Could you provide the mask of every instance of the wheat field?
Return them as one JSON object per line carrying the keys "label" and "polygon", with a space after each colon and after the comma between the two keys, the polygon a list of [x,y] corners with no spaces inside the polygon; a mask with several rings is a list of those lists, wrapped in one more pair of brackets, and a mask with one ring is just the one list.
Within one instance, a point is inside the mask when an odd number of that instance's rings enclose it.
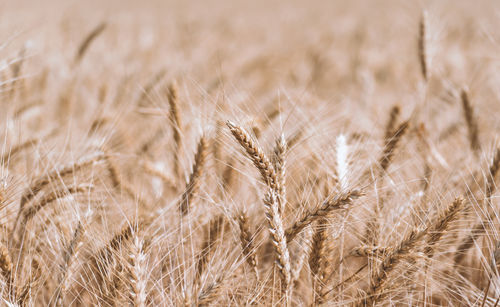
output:
{"label": "wheat field", "polygon": [[117,1],[0,1],[0,137],[1,141],[0,220],[0,297],[3,306],[498,306],[500,298],[500,204],[497,189],[500,165],[500,57],[500,4],[495,1],[414,1],[392,0],[368,1],[221,1]]}

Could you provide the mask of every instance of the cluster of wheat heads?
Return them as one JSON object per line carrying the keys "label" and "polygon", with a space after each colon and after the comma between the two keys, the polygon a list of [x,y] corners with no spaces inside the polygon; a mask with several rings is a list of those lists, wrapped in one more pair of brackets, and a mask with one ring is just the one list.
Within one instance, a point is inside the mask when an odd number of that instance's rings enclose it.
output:
{"label": "cluster of wheat heads", "polygon": [[[36,71],[28,47],[22,46],[1,70],[2,175],[0,185],[0,305],[19,306],[381,306],[391,305],[446,306],[497,306],[500,300],[500,240],[496,186],[500,161],[500,149],[495,130],[500,122],[483,110],[500,111],[473,88],[454,81],[457,72],[447,60],[433,55],[431,15],[424,12],[405,36],[412,37],[411,54],[402,69],[396,61],[380,64],[380,51],[368,52],[373,33],[363,26],[347,31],[352,40],[342,41],[343,32],[336,28],[322,37],[304,42],[296,28],[285,31],[295,52],[271,44],[260,53],[249,47],[231,51],[231,30],[204,20],[181,24],[182,32],[169,50],[192,69],[188,77],[155,65],[161,45],[123,55],[124,61],[143,60],[145,64],[131,74],[105,74],[96,63],[117,67],[119,61],[108,57],[99,63],[99,51],[110,52],[106,45],[122,41],[120,26],[119,22],[96,22],[63,59],[48,59],[46,68]],[[344,92],[360,102],[333,103],[320,98],[332,90]],[[234,70],[211,64],[207,72],[201,67],[224,53]],[[345,54],[327,52],[347,48],[348,68],[333,65]],[[477,40],[460,46],[474,54],[483,52]],[[241,77],[250,95],[235,86]],[[399,90],[402,83],[417,84],[416,88]],[[211,38],[204,41],[204,25],[209,26]],[[212,45],[227,49],[209,55]],[[399,48],[389,47],[383,51],[399,53]],[[255,102],[256,108],[247,107],[247,101]],[[276,97],[276,87],[285,93]],[[339,48],[330,42],[338,38]],[[446,39],[457,39],[452,32]],[[287,71],[281,80],[279,71]]]}

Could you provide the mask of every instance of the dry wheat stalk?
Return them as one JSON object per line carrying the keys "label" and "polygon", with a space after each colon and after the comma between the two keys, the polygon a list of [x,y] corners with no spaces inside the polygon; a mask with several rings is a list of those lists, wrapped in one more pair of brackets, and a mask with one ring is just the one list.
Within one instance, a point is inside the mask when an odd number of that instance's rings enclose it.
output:
{"label": "dry wheat stalk", "polygon": [[192,201],[198,192],[199,187],[201,183],[201,178],[203,174],[205,165],[208,148],[208,142],[205,137],[201,137],[198,145],[194,160],[193,168],[190,176],[189,181],[187,184],[186,189],[181,198],[179,206],[180,211],[183,216],[189,213],[190,208],[192,205]]}

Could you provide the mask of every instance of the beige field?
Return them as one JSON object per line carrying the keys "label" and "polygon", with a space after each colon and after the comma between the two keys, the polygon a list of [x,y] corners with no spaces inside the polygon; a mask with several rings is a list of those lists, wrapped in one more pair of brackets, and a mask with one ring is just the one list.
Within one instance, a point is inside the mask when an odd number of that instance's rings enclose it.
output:
{"label": "beige field", "polygon": [[500,204],[496,190],[500,166],[500,3],[496,1],[97,1],[50,1],[0,1],[0,138],[1,142],[0,229],[0,297],[3,306],[498,306],[500,296]]}

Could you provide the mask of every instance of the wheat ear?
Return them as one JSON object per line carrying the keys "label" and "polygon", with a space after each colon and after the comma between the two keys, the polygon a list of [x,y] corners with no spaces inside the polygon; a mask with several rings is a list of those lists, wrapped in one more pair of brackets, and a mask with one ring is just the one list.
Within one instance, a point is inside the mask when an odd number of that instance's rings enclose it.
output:
{"label": "wheat ear", "polygon": [[228,120],[226,124],[234,137],[245,150],[251,160],[260,173],[263,181],[272,189],[277,192],[279,191],[279,186],[277,176],[274,168],[262,149],[261,149],[245,130],[229,121]]}
{"label": "wheat ear", "polygon": [[11,299],[15,299],[16,293],[14,284],[12,271],[13,267],[12,259],[9,252],[7,248],[4,244],[0,242],[0,267],[1,273],[5,280],[7,288],[7,292]]}
{"label": "wheat ear", "polygon": [[464,88],[462,89],[460,97],[461,97],[462,106],[464,117],[466,121],[470,146],[473,152],[477,154],[480,150],[479,131],[478,127],[478,123],[476,119],[474,114],[474,110],[469,97],[468,91]]}
{"label": "wheat ear", "polygon": [[193,199],[197,193],[201,182],[201,178],[203,174],[205,165],[208,148],[208,143],[205,137],[201,137],[201,138],[198,144],[197,149],[194,160],[193,168],[186,189],[181,198],[179,207],[180,211],[183,216],[189,213],[190,208],[192,204]]}
{"label": "wheat ear", "polygon": [[223,234],[225,221],[223,215],[219,215],[212,219],[209,224],[209,228],[204,241],[201,248],[201,252],[198,257],[198,261],[196,267],[196,276],[197,282],[201,281],[201,277],[206,269],[209,262],[216,250],[217,243]]}
{"label": "wheat ear", "polygon": [[130,253],[128,259],[128,269],[127,271],[129,279],[129,284],[131,289],[130,296],[130,300],[134,307],[145,307],[146,305],[147,294],[146,291],[146,275],[145,277],[146,269],[146,262],[145,264],[146,256],[144,250],[144,244],[143,240],[138,237],[136,232],[134,235],[134,239],[130,247]]}
{"label": "wheat ear", "polygon": [[198,296],[198,306],[207,306],[217,299],[221,290],[222,290],[223,283],[225,279],[225,275],[223,272],[217,279],[202,290]]}
{"label": "wheat ear", "polygon": [[154,75],[148,82],[144,87],[141,94],[138,99],[136,103],[136,105],[141,106],[148,96],[158,83],[160,83],[166,75],[167,71],[166,69],[161,69],[161,70],[154,74]]}
{"label": "wheat ear", "polygon": [[170,110],[169,114],[172,127],[174,143],[175,147],[174,154],[174,169],[176,177],[179,178],[181,175],[181,169],[180,158],[182,154],[182,125],[180,111],[179,107],[178,88],[177,83],[174,81],[169,85],[167,94]]}
{"label": "wheat ear", "polygon": [[91,44],[105,29],[107,25],[107,24],[103,22],[96,26],[86,37],[82,42],[79,47],[74,59],[74,63],[76,63],[80,62],[86,52]]}
{"label": "wheat ear", "polygon": [[393,250],[382,260],[381,264],[377,267],[374,275],[373,282],[366,294],[366,297],[357,302],[357,306],[370,306],[375,304],[383,298],[386,294],[384,292],[388,279],[389,275],[398,265],[402,260],[408,257],[411,252],[416,246],[419,241],[426,235],[428,228],[421,229],[417,228],[413,228]]}
{"label": "wheat ear", "polygon": [[418,54],[420,67],[423,79],[427,82],[429,75],[428,77],[429,72],[428,68],[429,60],[428,62],[427,41],[427,12],[423,10],[420,20],[419,24],[418,45]]}
{"label": "wheat ear", "polygon": [[308,261],[312,279],[312,283],[314,302],[317,305],[321,305],[324,300],[324,296],[322,295],[325,285],[325,278],[327,274],[327,269],[329,265],[328,254],[327,256],[328,233],[327,229],[328,219],[324,217],[318,220],[317,228],[312,237],[311,247]]}
{"label": "wheat ear", "polygon": [[280,198],[280,211],[283,215],[284,211],[284,207],[286,204],[286,162],[287,146],[286,139],[282,133],[279,138],[276,140],[276,144],[274,148],[273,162],[273,166],[275,170],[278,184],[278,195]]}
{"label": "wheat ear", "polygon": [[287,242],[291,242],[305,227],[336,210],[344,209],[351,204],[353,200],[361,196],[363,194],[357,190],[349,190],[338,195],[332,199],[329,199],[323,202],[320,206],[316,208],[311,211],[307,212],[298,220],[291,226],[286,230],[285,235],[286,233]]}
{"label": "wheat ear", "polygon": [[383,257],[388,254],[391,250],[392,249],[388,247],[378,246],[361,246],[353,248],[348,255],[354,257]]}
{"label": "wheat ear", "polygon": [[279,210],[279,202],[278,197],[273,189],[269,189],[264,199],[264,205],[266,209],[266,218],[268,222],[272,241],[275,250],[277,261],[277,265],[280,273],[283,293],[285,295],[285,299],[287,302],[290,294],[291,278],[291,262],[282,220]]}
{"label": "wheat ear", "polygon": [[237,220],[239,225],[240,233],[240,241],[242,248],[243,254],[248,265],[252,268],[256,275],[257,279],[259,279],[258,263],[256,255],[256,250],[253,237],[251,233],[250,228],[248,221],[248,217],[245,212],[239,212]]}
{"label": "wheat ear", "polygon": [[77,260],[80,249],[83,244],[82,239],[85,230],[82,224],[79,221],[78,224],[69,243],[67,247],[63,252],[63,270],[59,278],[59,283],[58,287],[54,296],[54,301],[57,306],[63,306],[64,299],[64,295],[68,290],[70,285],[69,280],[70,282],[73,272],[72,268],[75,258]]}
{"label": "wheat ear", "polygon": [[31,200],[46,186],[60,178],[63,178],[67,176],[72,175],[81,170],[105,159],[105,155],[102,153],[98,153],[90,157],[74,163],[62,168],[57,168],[53,170],[45,175],[37,178],[32,185],[29,186],[24,192],[21,197],[18,212],[14,226],[11,235],[11,240],[16,231],[19,220],[26,204]]}
{"label": "wheat ear", "polygon": [[379,163],[382,173],[386,171],[390,164],[392,160],[395,150],[403,135],[407,132],[409,124],[408,121],[406,121],[399,125],[397,129],[395,130],[390,138],[385,140],[385,147],[384,145],[382,156]]}
{"label": "wheat ear", "polygon": [[447,207],[437,218],[433,225],[429,228],[429,232],[426,243],[426,247],[424,249],[424,253],[428,258],[432,258],[434,255],[435,247],[442,237],[445,234],[449,227],[451,222],[455,220],[459,217],[459,214],[463,208],[464,203],[464,199],[457,198],[454,202]]}
{"label": "wheat ear", "polygon": [[[492,221],[496,218],[496,213],[489,208],[491,207],[486,208],[487,213],[485,218],[482,219],[473,226],[465,239],[458,247],[455,256],[454,260],[456,265],[462,262],[468,250],[473,246],[476,239],[486,231],[486,225]],[[489,173],[487,177],[487,182],[484,201],[486,205],[489,205],[491,197],[496,190],[496,186],[495,179],[497,175],[500,168],[500,148],[497,148],[495,155],[489,169]]]}

